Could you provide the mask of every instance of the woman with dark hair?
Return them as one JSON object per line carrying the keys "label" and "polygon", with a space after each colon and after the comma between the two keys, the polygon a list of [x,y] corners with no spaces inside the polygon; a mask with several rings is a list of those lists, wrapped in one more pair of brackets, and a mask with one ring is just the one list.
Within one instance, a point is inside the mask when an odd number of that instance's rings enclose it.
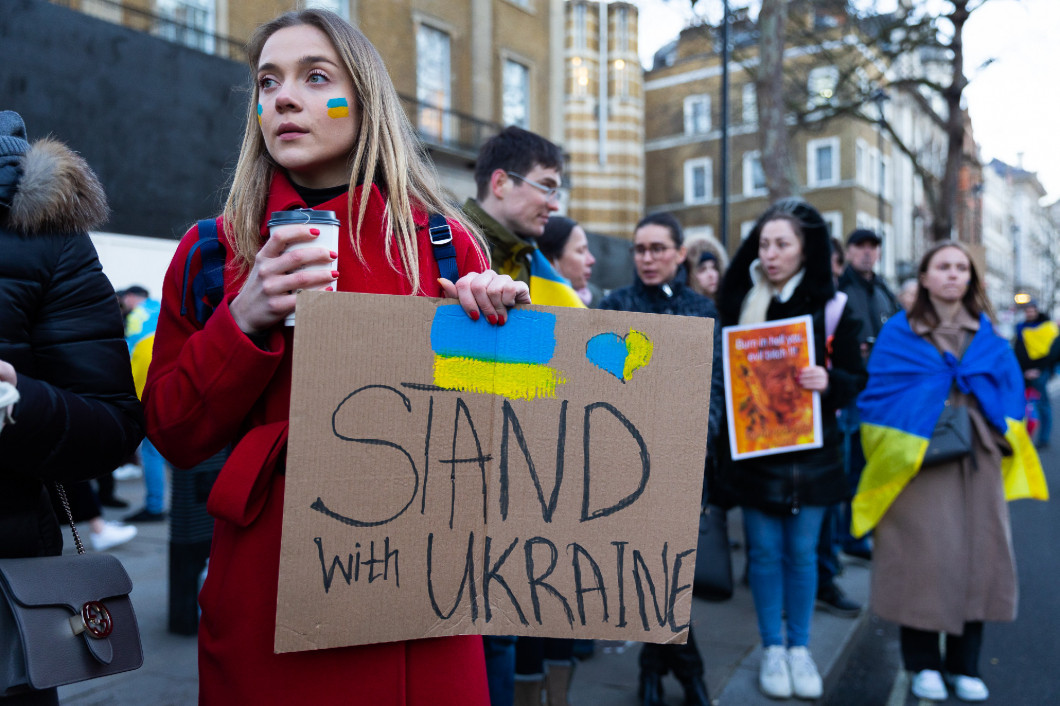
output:
{"label": "woman with dark hair", "polygon": [[[710,409],[708,419],[708,440],[716,437],[720,420],[721,398],[720,327],[717,322],[717,310],[711,300],[693,291],[687,284],[683,231],[675,217],[666,212],[647,215],[636,226],[632,251],[637,275],[633,284],[610,293],[602,302],[600,308],[621,311],[707,317],[715,320]],[[639,690],[642,706],[661,706],[664,702],[662,678],[671,671],[681,683],[685,693],[685,703],[689,706],[706,706],[710,701],[704,679],[704,665],[691,626],[686,644],[644,644],[639,657]],[[708,457],[713,456],[713,445],[708,452]]]}
{"label": "woman with dark hair", "polygon": [[[168,460],[187,469],[232,444],[232,450],[210,494],[210,509],[216,515],[209,571],[200,595],[199,668],[201,704],[394,704],[484,706],[488,701],[481,637],[462,636],[283,654],[273,652],[294,330],[283,322],[295,310],[295,290],[321,288],[382,294],[458,297],[467,315],[503,324],[508,307],[530,301],[527,286],[491,271],[480,238],[447,201],[407,119],[381,57],[364,35],[332,12],[307,10],[283,15],[258,28],[249,41],[248,54],[252,77],[243,144],[218,232],[228,254],[222,300],[206,322],[196,320],[182,288],[203,266],[191,253],[200,236],[196,227],[184,236],[166,275],[151,364],[143,397],[151,440]],[[270,236],[269,213],[306,207],[333,212],[341,224],[337,253],[323,247],[288,250],[292,243],[317,242],[320,232],[306,224]],[[430,214],[444,215],[450,227],[459,281],[442,280],[427,227]],[[300,269],[305,265],[324,265],[323,271]]]}
{"label": "woman with dark hair", "polygon": [[[871,607],[881,617],[899,624],[903,663],[914,675],[911,685],[914,696],[944,702],[948,696],[944,674],[960,700],[983,701],[990,695],[978,672],[984,621],[1011,621],[1015,619],[1018,589],[1006,498],[1047,497],[1041,466],[1022,422],[1024,403],[1022,376],[1013,351],[994,330],[989,302],[969,252],[955,240],[937,244],[922,257],[918,272],[919,289],[908,315],[900,312],[885,323],[869,361],[869,384],[858,401],[862,422],[861,434],[867,462],[853,505],[853,535],[874,531]],[[946,438],[935,430],[952,425],[964,429],[965,444],[946,457],[934,454]],[[945,633],[945,656],[940,653],[940,633]]]}
{"label": "woman with dark hair", "polygon": [[830,366],[826,364],[826,305],[835,295],[828,228],[817,210],[802,200],[790,199],[775,203],[761,216],[739,249],[724,278],[718,300],[723,325],[752,324],[804,315],[812,316],[815,360],[797,372],[797,384],[803,389],[820,393],[823,440],[822,448],[758,456],[737,461],[727,458],[728,443],[716,444],[722,457],[720,483],[734,502],[742,507],[748,546],[748,574],[764,651],[758,679],[761,690],[771,698],[820,698],[823,683],[808,649],[817,582],[816,549],[825,509],[849,496],[840,455],[841,439],[835,412],[855,397],[866,379],[857,340],[858,325],[845,310],[837,323],[831,347]]}
{"label": "woman with dark hair", "polygon": [[595,308],[602,297],[602,291],[589,281],[596,260],[589,248],[588,238],[583,228],[574,220],[561,216],[550,216],[541,237],[537,239],[538,248],[559,274],[567,279],[584,304],[590,308]]}

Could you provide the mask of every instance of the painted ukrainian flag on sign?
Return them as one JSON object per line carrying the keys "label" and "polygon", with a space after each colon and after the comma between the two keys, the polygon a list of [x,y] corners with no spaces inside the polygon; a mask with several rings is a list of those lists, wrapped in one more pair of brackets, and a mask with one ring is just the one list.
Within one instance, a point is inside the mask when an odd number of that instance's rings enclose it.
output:
{"label": "painted ukrainian flag on sign", "polygon": [[526,310],[510,310],[504,326],[489,324],[484,318],[473,322],[459,305],[444,305],[436,309],[430,335],[431,347],[434,352],[434,385],[446,389],[499,395],[512,399],[554,398],[556,386],[567,382],[560,372],[548,366],[554,354],[556,343],[555,331],[556,317],[551,313]]}
{"label": "painted ukrainian flag on sign", "polygon": [[951,354],[940,355],[936,348],[911,330],[904,312],[888,320],[875,344],[869,363],[869,383],[857,400],[862,422],[861,437],[867,462],[853,503],[852,535],[862,536],[872,529],[920,468],[930,438],[954,382],[964,392],[974,394],[987,421],[1003,433],[1013,449],[1013,455],[1002,459],[1003,480],[1007,500],[1025,498],[1048,499],[1048,493],[1041,464],[1023,423],[1024,405],[1022,374],[1008,343],[995,335],[989,318],[982,314],[979,329],[960,361]]}
{"label": "painted ukrainian flag on sign", "polygon": [[577,308],[588,308],[573,289],[569,281],[556,272],[549,261],[536,247],[532,252],[530,264],[530,284],[531,298],[534,304],[552,306],[559,306]]}

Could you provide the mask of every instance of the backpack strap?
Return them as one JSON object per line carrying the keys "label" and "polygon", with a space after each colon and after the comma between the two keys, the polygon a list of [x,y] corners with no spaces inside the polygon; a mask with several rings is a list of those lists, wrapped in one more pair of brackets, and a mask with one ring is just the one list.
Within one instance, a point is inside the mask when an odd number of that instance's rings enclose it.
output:
{"label": "backpack strap", "polygon": [[187,316],[187,291],[191,262],[196,251],[200,251],[201,268],[191,283],[195,319],[203,326],[221,302],[224,292],[224,283],[223,278],[226,254],[226,250],[218,235],[216,219],[211,218],[198,221],[198,240],[189,251],[185,263],[182,291],[181,316]]}
{"label": "backpack strap", "polygon": [[436,213],[430,215],[428,226],[429,235],[435,257],[438,264],[441,277],[455,283],[460,276],[456,258],[456,252],[450,227],[444,216]]}

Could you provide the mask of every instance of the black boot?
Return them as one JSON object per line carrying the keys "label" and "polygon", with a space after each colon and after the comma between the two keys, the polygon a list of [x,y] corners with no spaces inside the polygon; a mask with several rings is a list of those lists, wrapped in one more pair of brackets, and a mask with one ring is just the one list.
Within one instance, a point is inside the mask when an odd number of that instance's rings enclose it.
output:
{"label": "black boot", "polygon": [[638,694],[641,706],[665,706],[663,685],[662,680],[663,675],[657,672],[649,672],[641,671],[639,681]]}
{"label": "black boot", "polygon": [[710,706],[711,702],[704,679],[700,676],[682,681],[682,685],[684,689],[685,697],[684,702],[685,706]]}

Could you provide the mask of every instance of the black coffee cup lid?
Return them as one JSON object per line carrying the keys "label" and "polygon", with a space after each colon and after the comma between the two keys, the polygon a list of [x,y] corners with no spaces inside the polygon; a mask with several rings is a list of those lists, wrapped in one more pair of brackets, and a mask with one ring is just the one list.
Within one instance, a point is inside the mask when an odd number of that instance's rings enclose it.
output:
{"label": "black coffee cup lid", "polygon": [[267,223],[268,228],[296,224],[311,224],[340,225],[340,221],[338,220],[334,211],[328,211],[308,209],[299,209],[288,211],[277,211],[272,213]]}

